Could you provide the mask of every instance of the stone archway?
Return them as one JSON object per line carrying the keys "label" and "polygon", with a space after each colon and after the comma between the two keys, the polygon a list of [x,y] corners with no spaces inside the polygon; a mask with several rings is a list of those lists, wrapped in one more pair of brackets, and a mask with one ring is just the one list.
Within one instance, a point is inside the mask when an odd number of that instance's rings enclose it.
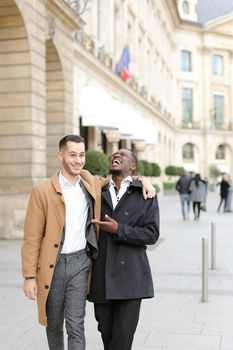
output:
{"label": "stone archway", "polygon": [[19,9],[13,0],[0,2],[0,120],[1,124],[0,133],[0,172],[1,176],[0,189],[0,214],[1,218],[0,229],[0,237],[13,237],[21,234],[24,211],[27,200],[28,191],[32,184],[31,179],[32,175],[31,162],[31,102],[31,63],[29,43],[24,21]]}
{"label": "stone archway", "polygon": [[65,103],[64,82],[62,68],[60,60],[56,49],[51,39],[46,42],[46,98],[47,132],[47,175],[48,177],[52,175],[57,171],[58,167],[57,152],[59,139],[65,134]]}

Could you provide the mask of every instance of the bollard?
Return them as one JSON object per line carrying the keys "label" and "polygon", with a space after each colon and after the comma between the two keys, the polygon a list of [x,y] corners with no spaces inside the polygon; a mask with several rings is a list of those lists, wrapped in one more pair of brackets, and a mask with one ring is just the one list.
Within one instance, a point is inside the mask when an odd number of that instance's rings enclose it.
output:
{"label": "bollard", "polygon": [[216,224],[212,222],[211,225],[211,270],[217,269],[216,268]]}
{"label": "bollard", "polygon": [[208,239],[202,238],[202,297],[201,301],[203,302],[207,302],[208,300]]}

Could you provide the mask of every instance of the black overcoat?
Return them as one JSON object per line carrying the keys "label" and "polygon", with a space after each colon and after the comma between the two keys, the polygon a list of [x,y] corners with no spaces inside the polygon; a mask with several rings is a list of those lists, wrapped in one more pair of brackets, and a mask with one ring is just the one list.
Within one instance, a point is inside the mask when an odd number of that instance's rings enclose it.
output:
{"label": "black overcoat", "polygon": [[102,202],[101,217],[103,221],[106,214],[113,218],[119,223],[118,228],[118,234],[114,235],[100,230],[99,249],[99,254],[97,258],[93,263],[92,277],[89,300],[99,303],[103,303],[109,300],[150,298],[154,296],[153,284],[151,272],[146,252],[146,245],[151,245],[155,243],[159,236],[159,211],[157,198],[145,200],[142,195],[142,186],[137,182],[132,182],[130,186],[119,202],[114,210],[112,206],[111,196],[107,186],[102,189]]}
{"label": "black overcoat", "polygon": [[222,179],[221,183],[220,184],[220,194],[222,198],[227,198],[230,185],[229,184],[226,180]]}

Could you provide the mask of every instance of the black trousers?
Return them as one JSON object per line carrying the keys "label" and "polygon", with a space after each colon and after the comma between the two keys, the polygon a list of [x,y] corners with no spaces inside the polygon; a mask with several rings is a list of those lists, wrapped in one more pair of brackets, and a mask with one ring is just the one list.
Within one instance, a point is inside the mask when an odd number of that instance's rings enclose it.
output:
{"label": "black trousers", "polygon": [[196,202],[195,200],[193,203],[193,210],[195,217],[195,218],[199,218],[200,216],[200,214],[201,202]]}
{"label": "black trousers", "polygon": [[132,300],[117,300],[111,301],[107,304],[94,304],[95,313],[95,317],[98,323],[98,329],[101,333],[102,338],[105,350],[131,350],[134,336],[137,327],[139,316],[141,303],[141,299],[134,299]]}
{"label": "black trousers", "polygon": [[226,210],[227,202],[227,197],[224,196],[223,198],[221,195],[221,199],[218,207],[217,212],[220,212],[221,206],[224,201],[224,212]]}

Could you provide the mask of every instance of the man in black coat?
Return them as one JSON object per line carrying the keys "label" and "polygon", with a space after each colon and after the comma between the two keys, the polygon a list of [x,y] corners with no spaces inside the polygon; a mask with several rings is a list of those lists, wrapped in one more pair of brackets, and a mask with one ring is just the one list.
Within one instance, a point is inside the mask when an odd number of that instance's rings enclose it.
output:
{"label": "man in black coat", "polygon": [[89,300],[94,302],[95,315],[102,338],[105,350],[130,350],[131,348],[139,317],[141,299],[154,297],[153,283],[150,268],[146,252],[146,245],[154,245],[159,236],[159,210],[156,198],[144,200],[141,184],[132,180],[131,176],[136,167],[136,157],[129,149],[120,149],[111,157],[110,170],[113,179],[102,191],[102,200],[101,221],[92,220],[100,226],[99,253],[98,257],[93,263],[92,277]]}
{"label": "man in black coat", "polygon": [[217,212],[220,212],[220,209],[223,202],[224,202],[224,212],[226,211],[227,201],[228,194],[230,186],[230,185],[227,180],[225,175],[222,175],[222,179],[220,183],[220,202],[218,207]]}

